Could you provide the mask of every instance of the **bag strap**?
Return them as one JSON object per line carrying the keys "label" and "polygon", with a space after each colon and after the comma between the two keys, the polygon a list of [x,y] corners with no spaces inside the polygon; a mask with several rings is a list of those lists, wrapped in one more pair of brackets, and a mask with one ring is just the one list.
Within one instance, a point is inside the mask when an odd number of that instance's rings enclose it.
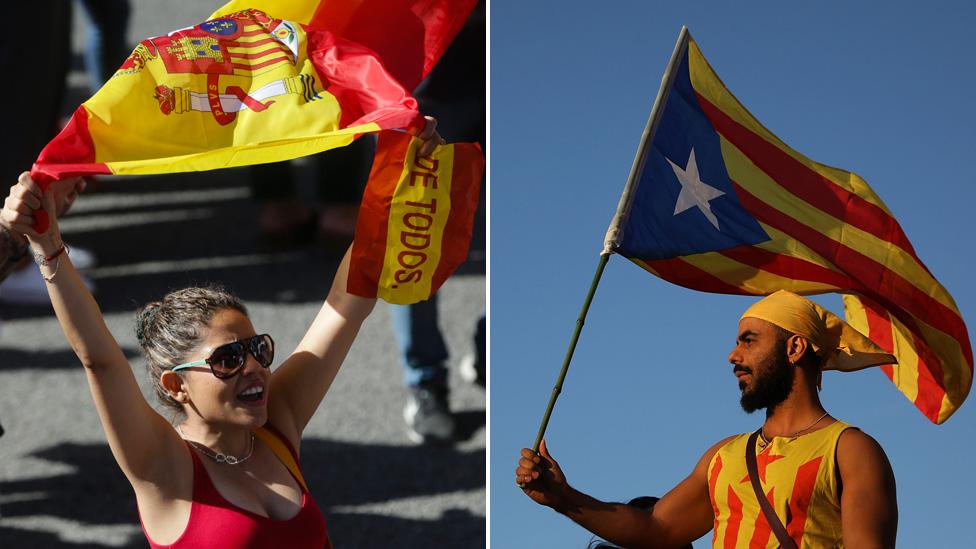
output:
{"label": "bag strap", "polygon": [[780,544],[782,549],[797,549],[795,542],[788,534],[785,527],[770,503],[764,495],[759,476],[755,449],[756,441],[759,435],[759,429],[749,437],[746,448],[746,460],[747,468],[753,489],[763,513],[772,531],[775,535]]}
{"label": "bag strap", "polygon": [[308,489],[301,471],[292,453],[283,441],[268,429],[264,427],[259,427],[253,430],[254,434],[265,443],[292,474],[299,483],[306,493]]}

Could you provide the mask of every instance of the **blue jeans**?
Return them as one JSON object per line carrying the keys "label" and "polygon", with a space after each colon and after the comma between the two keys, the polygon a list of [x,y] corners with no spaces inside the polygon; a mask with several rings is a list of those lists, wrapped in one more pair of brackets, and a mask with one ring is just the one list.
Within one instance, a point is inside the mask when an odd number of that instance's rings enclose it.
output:
{"label": "blue jeans", "polygon": [[87,30],[87,43],[84,55],[84,65],[89,77],[89,86],[93,94],[110,78],[126,59],[130,51],[126,36],[128,28],[130,9],[129,0],[81,0],[90,25]]}
{"label": "blue jeans", "polygon": [[437,294],[427,301],[405,306],[400,305],[392,306],[394,332],[399,346],[405,383],[411,386],[422,384],[427,385],[446,386],[447,382],[446,362],[448,358],[448,352],[438,323]]}
{"label": "blue jeans", "polygon": [[[407,306],[391,305],[395,337],[399,346],[404,375],[405,384],[409,386],[420,385],[446,386],[448,373],[446,365],[448,357],[448,352],[438,322],[437,293],[430,300]],[[486,343],[486,319],[483,313],[476,322],[473,338],[473,350],[477,355],[477,363],[484,366]]]}
{"label": "blue jeans", "polygon": [[[438,118],[438,131],[447,142],[478,141],[485,149],[485,45],[486,17],[485,2],[480,2],[463,28],[458,34],[437,65],[414,92],[422,111]],[[437,297],[435,293],[430,300],[408,306],[393,306],[394,331],[400,347],[406,385],[429,384],[446,386],[448,353],[438,323]],[[485,317],[482,313],[475,328],[474,349],[482,366],[485,359]],[[483,232],[484,224],[480,221],[476,226]],[[486,192],[483,184],[480,192]]]}

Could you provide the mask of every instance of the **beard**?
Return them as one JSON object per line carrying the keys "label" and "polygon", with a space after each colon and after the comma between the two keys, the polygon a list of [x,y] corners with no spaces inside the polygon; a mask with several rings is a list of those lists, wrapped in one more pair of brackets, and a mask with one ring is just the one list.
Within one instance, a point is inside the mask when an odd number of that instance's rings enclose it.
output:
{"label": "beard", "polygon": [[752,370],[753,384],[751,388],[740,386],[742,393],[740,400],[740,405],[745,412],[750,413],[763,408],[769,409],[784,401],[792,391],[795,375],[795,368],[789,362],[785,347],[785,345],[777,345],[774,351]]}

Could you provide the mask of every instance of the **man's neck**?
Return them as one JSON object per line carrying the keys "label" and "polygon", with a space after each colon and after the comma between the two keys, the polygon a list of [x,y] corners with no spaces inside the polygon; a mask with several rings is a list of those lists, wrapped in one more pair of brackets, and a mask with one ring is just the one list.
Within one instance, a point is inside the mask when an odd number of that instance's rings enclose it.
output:
{"label": "man's neck", "polygon": [[763,433],[765,437],[770,438],[776,436],[788,436],[814,430],[820,427],[824,422],[814,423],[826,413],[820,401],[816,390],[804,383],[797,383],[794,387],[787,399],[782,402],[767,409],[766,418],[763,427]]}

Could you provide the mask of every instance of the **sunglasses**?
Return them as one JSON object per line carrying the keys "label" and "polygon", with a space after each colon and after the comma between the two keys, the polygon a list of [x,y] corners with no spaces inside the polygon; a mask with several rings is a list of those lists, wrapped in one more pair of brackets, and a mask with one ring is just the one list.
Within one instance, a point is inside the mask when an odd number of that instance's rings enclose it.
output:
{"label": "sunglasses", "polygon": [[172,368],[172,372],[197,366],[209,365],[214,376],[221,379],[228,379],[238,374],[245,365],[248,351],[263,368],[269,368],[274,358],[274,343],[270,335],[263,334],[236,341],[217,347],[209,357],[205,359],[182,364]]}

